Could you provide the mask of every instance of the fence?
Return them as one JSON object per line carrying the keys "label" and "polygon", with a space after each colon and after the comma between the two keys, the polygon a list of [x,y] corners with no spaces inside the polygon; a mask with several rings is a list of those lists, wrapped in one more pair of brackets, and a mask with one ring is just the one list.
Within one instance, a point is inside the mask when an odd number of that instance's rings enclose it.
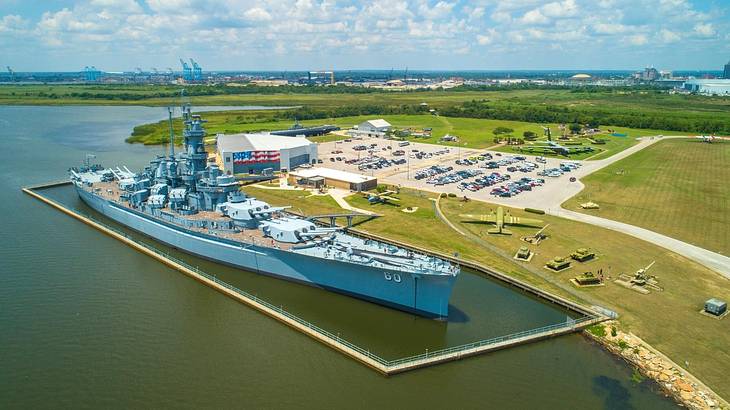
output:
{"label": "fence", "polygon": [[84,214],[83,216],[107,229],[125,237],[149,250],[174,262],[226,288],[314,331],[325,337],[359,353],[387,368],[405,365],[410,363],[433,359],[482,347],[499,344],[548,333],[553,331],[566,329],[577,329],[583,324],[598,319],[597,315],[589,315],[542,327],[514,333],[493,338],[441,349],[412,356],[393,360],[387,360],[363,348],[296,315],[250,293],[234,286],[181,260],[146,243],[140,241],[130,236],[126,233],[110,226],[88,215]]}
{"label": "fence", "polygon": [[606,318],[601,315],[587,314],[580,318],[520,332],[433,351],[393,360],[387,360],[337,335],[299,317],[269,302],[238,288],[179,259],[131,236],[125,232],[111,226],[89,215],[67,207],[27,189],[30,194],[67,213],[75,214],[76,218],[83,219],[125,239],[130,242],[143,248],[167,261],[171,265],[188,270],[236,294],[258,309],[267,313],[279,320],[293,322],[306,329],[297,329],[305,333],[309,330],[319,336],[325,343],[350,356],[375,368],[385,374],[389,374],[461,358],[461,352],[464,356],[489,351],[491,347],[498,348],[573,331]]}

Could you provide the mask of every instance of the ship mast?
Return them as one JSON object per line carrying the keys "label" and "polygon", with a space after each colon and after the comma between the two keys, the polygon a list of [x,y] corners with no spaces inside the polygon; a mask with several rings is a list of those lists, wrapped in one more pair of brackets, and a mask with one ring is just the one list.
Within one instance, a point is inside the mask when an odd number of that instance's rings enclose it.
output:
{"label": "ship mast", "polygon": [[174,140],[173,119],[173,107],[169,106],[168,107],[168,120],[169,126],[170,148],[170,158],[174,160]]}

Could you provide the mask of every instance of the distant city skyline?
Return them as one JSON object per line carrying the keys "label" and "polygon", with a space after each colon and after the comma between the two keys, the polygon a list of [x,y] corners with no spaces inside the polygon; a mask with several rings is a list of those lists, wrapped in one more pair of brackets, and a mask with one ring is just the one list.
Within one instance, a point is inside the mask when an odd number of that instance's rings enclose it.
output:
{"label": "distant city skyline", "polygon": [[722,70],[730,58],[730,3],[719,0],[485,0],[477,1],[375,0],[370,2],[297,0],[291,1],[94,0],[39,2],[0,0],[0,67],[10,66],[17,71],[78,71],[91,64],[104,71],[131,71],[137,67],[180,70],[179,58],[194,58],[207,71],[243,70],[247,71],[404,69],[421,70],[638,70],[649,65],[661,70]]}

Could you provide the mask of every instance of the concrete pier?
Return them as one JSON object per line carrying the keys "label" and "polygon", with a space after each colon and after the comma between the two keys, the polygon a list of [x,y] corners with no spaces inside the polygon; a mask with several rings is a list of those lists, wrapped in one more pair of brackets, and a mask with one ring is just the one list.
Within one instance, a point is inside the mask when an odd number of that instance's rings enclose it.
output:
{"label": "concrete pier", "polygon": [[391,375],[440,364],[561,335],[578,331],[585,327],[598,323],[609,318],[600,313],[555,295],[550,294],[506,275],[474,263],[416,248],[412,246],[361,232],[356,232],[358,235],[396,244],[421,252],[437,255],[494,277],[530,293],[581,314],[580,318],[548,326],[499,337],[394,360],[386,360],[332,333],[325,330],[259,298],[222,281],[150,246],[136,240],[117,230],[39,194],[35,190],[68,184],[67,181],[22,188],[23,192],[106,234],[221,293],[257,310],[384,375]]}

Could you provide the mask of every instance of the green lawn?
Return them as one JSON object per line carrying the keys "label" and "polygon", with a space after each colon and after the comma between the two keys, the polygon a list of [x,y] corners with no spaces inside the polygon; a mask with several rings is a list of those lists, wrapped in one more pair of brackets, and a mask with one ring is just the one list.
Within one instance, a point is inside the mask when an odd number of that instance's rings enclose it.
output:
{"label": "green lawn", "polygon": [[[431,138],[408,138],[420,142],[481,149],[494,146],[494,131],[498,126],[513,129],[512,135],[521,136],[526,131],[532,131],[539,135],[543,134],[542,125],[515,121],[446,117],[427,114],[412,115],[354,116],[301,121],[302,125],[315,125],[328,124],[340,126],[344,129],[373,118],[383,118],[399,129],[411,128],[417,130],[432,128]],[[293,121],[276,119],[276,111],[225,111],[223,112],[209,112],[202,114],[208,122],[206,126],[209,134],[266,131],[289,128]],[[595,153],[570,156],[574,159],[593,158],[604,158],[636,144],[636,136],[666,134],[672,132],[653,130],[638,130],[616,127],[617,131],[630,134],[625,138],[605,136],[600,137],[608,140],[607,144],[598,146]],[[137,126],[127,141],[137,143],[156,144],[168,141],[168,126],[166,120],[156,123]],[[309,138],[317,143],[342,139],[346,137],[331,135]],[[459,142],[441,142],[440,138],[447,134],[459,136]],[[181,123],[176,120],[175,127],[176,135],[181,135]],[[512,152],[514,148],[503,146],[496,149],[501,151]],[[557,130],[557,124],[552,127]]]}
{"label": "green lawn", "polygon": [[[708,269],[662,248],[621,233],[551,216],[530,214],[512,208],[513,215],[542,219],[549,226],[546,232],[551,237],[537,246],[529,246],[537,253],[529,264],[515,262],[511,257],[523,243],[519,237],[536,232],[536,228],[512,227],[513,236],[494,236],[485,233],[486,226],[460,222],[459,213],[486,213],[493,205],[475,201],[465,203],[455,199],[441,199],[442,209],[449,219],[463,230],[470,232],[469,238],[462,236],[438,219],[428,198],[435,195],[415,190],[403,189],[397,196],[401,199],[400,206],[379,204],[371,205],[359,193],[346,198],[351,205],[379,213],[384,216],[358,225],[358,229],[450,254],[457,252],[464,258],[477,261],[549,291],[584,303],[604,306],[619,312],[622,326],[638,335],[679,363],[691,362],[690,370],[723,396],[730,394],[730,386],[725,381],[730,365],[730,321],[710,319],[698,313],[704,301],[711,296],[730,301],[730,290],[725,279]],[[657,275],[664,291],[644,295],[621,287],[610,281],[603,287],[577,289],[568,280],[584,271],[602,269],[614,279],[619,272],[631,273],[653,261],[657,261],[650,273]],[[298,191],[268,190],[247,187],[248,193],[277,205],[293,204],[307,213],[321,213],[342,210],[332,201],[327,201],[322,197],[300,198],[304,195]],[[577,263],[570,269],[561,273],[548,272],[541,266],[555,256],[565,256],[579,247],[589,247],[598,253],[598,259],[584,264]],[[401,212],[406,205],[420,208],[414,213]]]}
{"label": "green lawn", "polygon": [[[707,144],[694,139],[673,139],[661,141],[581,180],[587,187],[575,197],[564,203],[563,207],[640,226],[685,241],[718,253],[730,255],[730,190],[727,185],[730,178],[730,142]],[[588,200],[600,204],[600,210],[582,211],[577,205]]]}
{"label": "green lawn", "polygon": [[[537,274],[547,275],[566,285],[570,279],[583,272],[600,270],[614,278],[620,273],[632,273],[656,260],[649,273],[656,275],[664,291],[654,291],[646,295],[622,287],[609,280],[604,287],[576,289],[579,294],[619,313],[622,326],[636,334],[680,364],[686,360],[691,363],[689,370],[726,398],[730,393],[730,386],[726,382],[726,375],[730,368],[730,321],[707,318],[698,313],[706,299],[714,297],[730,301],[730,288],[728,280],[700,265],[652,244],[621,233],[551,216],[530,214],[523,211],[512,209],[514,216],[542,219],[549,226],[545,231],[550,237],[539,245],[529,247],[537,253],[527,266]],[[459,213],[484,213],[489,206],[475,201],[464,203],[454,199],[442,202],[442,209],[452,222],[511,256],[523,243],[519,237],[535,233],[536,228],[512,227],[513,236],[488,235],[485,231],[487,226],[460,222]],[[549,272],[541,266],[556,256],[567,256],[579,247],[588,247],[598,253],[598,260],[584,263],[573,262],[573,268],[559,273]]]}
{"label": "green lawn", "polygon": [[151,106],[180,105],[180,91],[186,90],[186,100],[195,105],[228,105],[303,106],[311,112],[338,112],[343,107],[368,107],[380,109],[367,112],[391,112],[412,113],[411,107],[424,103],[448,117],[512,120],[530,123],[581,122],[597,122],[604,127],[609,124],[645,129],[668,129],[699,133],[708,132],[730,133],[730,98],[690,95],[669,94],[666,90],[644,90],[637,88],[574,88],[568,89],[500,87],[398,92],[376,91],[353,87],[247,87],[216,85],[185,85],[79,84],[0,84],[0,105],[69,105],[73,104],[96,105],[147,105]]}
{"label": "green lawn", "polygon": [[[594,135],[592,138],[597,138],[605,140],[606,144],[594,144],[586,138],[580,137],[571,137],[572,140],[582,143],[581,147],[591,147],[595,150],[593,152],[570,155],[569,159],[580,160],[584,159],[593,160],[604,159],[624,150],[636,144],[637,142],[636,138],[640,137],[661,135],[665,136],[678,135],[686,135],[687,133],[663,130],[641,129],[636,129],[623,127],[603,126],[604,133]],[[523,145],[501,146],[495,149],[502,152],[516,153],[521,153],[520,147],[527,147],[531,144],[527,142]],[[614,133],[626,134],[626,137],[616,137],[607,132],[607,129],[611,129]],[[538,141],[547,141],[547,137],[543,136],[541,131],[539,134]],[[542,154],[542,156],[551,157],[563,157],[556,154]],[[553,134],[553,139],[558,143],[562,145],[563,141],[557,139],[557,135]],[[551,129],[557,131],[558,129],[557,124],[552,124]],[[522,137],[521,133],[517,136]]]}

